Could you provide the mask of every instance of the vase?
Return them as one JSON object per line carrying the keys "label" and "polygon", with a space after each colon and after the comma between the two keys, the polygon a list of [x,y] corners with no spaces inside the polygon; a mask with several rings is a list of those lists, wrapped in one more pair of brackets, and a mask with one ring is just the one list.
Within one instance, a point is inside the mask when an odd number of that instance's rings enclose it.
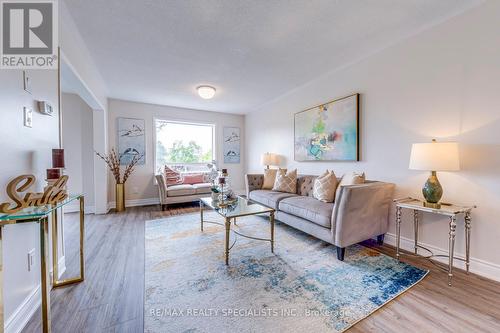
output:
{"label": "vase", "polygon": [[117,182],[115,191],[116,197],[116,212],[120,212],[125,211],[126,207],[125,206],[125,184],[123,183],[118,183]]}

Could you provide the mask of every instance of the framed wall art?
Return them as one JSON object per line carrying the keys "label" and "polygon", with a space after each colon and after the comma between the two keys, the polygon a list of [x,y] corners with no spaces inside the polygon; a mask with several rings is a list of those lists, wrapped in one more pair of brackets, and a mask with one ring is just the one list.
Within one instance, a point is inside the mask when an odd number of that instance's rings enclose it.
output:
{"label": "framed wall art", "polygon": [[237,164],[240,163],[240,128],[236,127],[223,127],[223,145],[224,163],[233,163]]}
{"label": "framed wall art", "polygon": [[127,118],[123,118],[117,118],[118,152],[122,157],[120,161],[121,165],[129,164],[135,155],[144,155],[137,164],[140,165],[145,165],[145,123],[144,119]]}
{"label": "framed wall art", "polygon": [[299,112],[294,115],[294,159],[297,161],[359,161],[359,94],[354,94],[349,96],[343,97],[309,109]]}

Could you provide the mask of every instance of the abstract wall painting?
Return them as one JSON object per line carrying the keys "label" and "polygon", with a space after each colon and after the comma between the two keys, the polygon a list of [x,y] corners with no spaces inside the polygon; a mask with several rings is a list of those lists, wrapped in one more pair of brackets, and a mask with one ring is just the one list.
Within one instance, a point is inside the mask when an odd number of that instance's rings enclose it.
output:
{"label": "abstract wall painting", "polygon": [[224,163],[229,163],[240,164],[240,128],[236,127],[223,127],[223,145]]}
{"label": "abstract wall painting", "polygon": [[354,94],[296,113],[294,119],[294,156],[296,161],[359,161],[359,94]]}
{"label": "abstract wall painting", "polygon": [[120,161],[121,165],[129,164],[135,155],[144,155],[137,164],[141,165],[145,164],[145,123],[144,119],[126,118],[119,117],[117,126],[118,144],[118,152],[122,157]]}

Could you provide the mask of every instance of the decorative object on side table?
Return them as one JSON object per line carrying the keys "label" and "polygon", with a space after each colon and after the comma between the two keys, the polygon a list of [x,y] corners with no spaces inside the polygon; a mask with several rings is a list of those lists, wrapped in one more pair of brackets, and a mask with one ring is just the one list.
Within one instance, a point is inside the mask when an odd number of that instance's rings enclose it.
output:
{"label": "decorative object on side table", "polygon": [[[64,201],[68,196],[66,190],[66,184],[68,180],[68,176],[65,175],[56,180],[53,185],[47,186],[42,193],[28,192],[26,191],[36,182],[35,175],[21,175],[10,181],[6,188],[7,196],[14,201],[13,205],[7,202],[0,204],[0,213],[10,214],[14,214],[25,208],[34,207],[34,208],[49,205],[57,205],[57,203]],[[24,196],[20,196],[22,192]]]}
{"label": "decorative object on side table", "polygon": [[65,160],[64,149],[60,148],[52,149],[52,168],[46,170],[47,178],[46,177],[47,187],[52,186],[56,183],[59,178],[63,175],[65,167]]}
{"label": "decorative object on side table", "polygon": [[412,145],[409,169],[416,170],[430,171],[431,173],[422,190],[423,195],[426,200],[423,204],[427,207],[439,209],[441,207],[439,203],[443,193],[442,187],[437,177],[437,171],[458,171],[460,167],[459,163],[458,144],[454,142],[444,142],[438,143],[434,138],[431,143],[417,143]]}
{"label": "decorative object on side table", "polygon": [[[396,209],[396,256],[399,261],[400,254],[400,227],[402,220],[402,208],[413,210],[414,224],[414,254],[418,255],[418,248],[424,249],[431,254],[424,257],[430,259],[434,257],[448,257],[448,285],[452,286],[453,268],[453,263],[454,259],[465,261],[467,274],[469,272],[470,260],[470,244],[471,222],[471,211],[477,206],[459,206],[447,203],[442,203],[440,208],[432,208],[427,206],[425,202],[411,198],[395,199]],[[419,224],[418,215],[418,211],[437,214],[449,217],[449,250],[448,255],[436,255],[429,249],[418,244],[418,228]],[[457,216],[463,214],[465,223],[465,237],[466,255],[465,259],[454,257],[454,251],[456,228],[456,220]]]}
{"label": "decorative object on side table", "polygon": [[142,159],[143,155],[134,155],[130,162],[126,165],[122,178],[120,167],[120,162],[124,155],[122,154],[118,155],[113,147],[110,153],[103,155],[97,152],[95,154],[104,160],[111,172],[112,172],[116,182],[115,192],[116,196],[116,211],[121,212],[125,210],[125,183],[133,172],[136,165]]}

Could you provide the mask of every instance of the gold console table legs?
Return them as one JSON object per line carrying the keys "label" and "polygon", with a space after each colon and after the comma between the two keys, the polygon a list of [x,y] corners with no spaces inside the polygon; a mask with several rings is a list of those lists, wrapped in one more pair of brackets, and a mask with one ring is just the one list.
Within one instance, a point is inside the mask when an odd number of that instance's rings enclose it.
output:
{"label": "gold console table legs", "polygon": [[4,332],[5,321],[3,285],[4,281],[3,276],[4,272],[3,261],[3,242],[2,237],[4,225],[10,224],[27,223],[32,222],[39,223],[40,227],[40,270],[41,292],[41,305],[42,327],[42,331],[45,333],[51,332],[50,298],[50,292],[51,288],[50,284],[49,255],[49,228],[48,217],[46,216],[35,219],[19,220],[0,225],[0,332]]}

